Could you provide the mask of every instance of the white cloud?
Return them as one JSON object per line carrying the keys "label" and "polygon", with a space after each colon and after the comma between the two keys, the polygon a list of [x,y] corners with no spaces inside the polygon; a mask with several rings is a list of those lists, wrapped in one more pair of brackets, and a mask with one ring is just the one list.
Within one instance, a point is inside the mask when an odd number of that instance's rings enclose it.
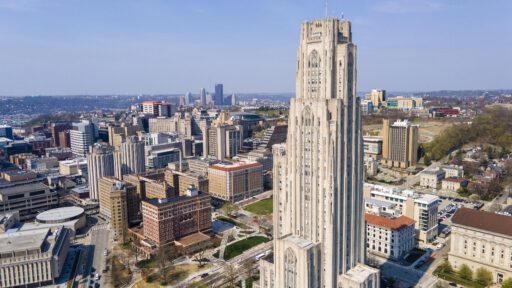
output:
{"label": "white cloud", "polygon": [[435,0],[378,0],[372,5],[372,9],[373,9],[379,12],[388,13],[400,13],[423,12],[431,12],[440,10],[445,6],[442,2]]}

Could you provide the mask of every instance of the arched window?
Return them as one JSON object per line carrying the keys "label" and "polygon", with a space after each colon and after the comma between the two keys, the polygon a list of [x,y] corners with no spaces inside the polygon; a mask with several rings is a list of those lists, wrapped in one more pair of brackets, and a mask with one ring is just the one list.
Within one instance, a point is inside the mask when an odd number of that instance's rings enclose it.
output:
{"label": "arched window", "polygon": [[321,59],[316,50],[313,50],[308,57],[307,80],[307,91],[308,97],[313,98],[318,97],[320,89],[321,81]]}
{"label": "arched window", "polygon": [[285,253],[285,287],[288,288],[295,288],[296,286],[297,266],[296,268],[297,259],[294,252],[289,248],[288,248]]}
{"label": "arched window", "polygon": [[302,117],[303,119],[303,125],[302,129],[303,133],[302,146],[302,169],[301,182],[303,194],[303,198],[304,206],[302,207],[303,211],[303,218],[302,225],[303,236],[307,239],[312,239],[311,226],[312,207],[313,203],[311,198],[312,196],[312,165],[313,149],[312,145],[313,137],[313,133],[314,117],[309,106],[305,106]]}

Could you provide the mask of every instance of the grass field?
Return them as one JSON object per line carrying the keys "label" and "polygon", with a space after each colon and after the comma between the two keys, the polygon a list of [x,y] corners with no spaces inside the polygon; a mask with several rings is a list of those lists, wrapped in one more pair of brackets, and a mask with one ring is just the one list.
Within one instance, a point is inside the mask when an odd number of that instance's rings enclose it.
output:
{"label": "grass field", "polygon": [[253,236],[246,239],[238,241],[227,246],[224,252],[224,260],[229,260],[237,256],[242,254],[243,252],[252,248],[262,243],[268,242],[269,240],[268,238],[261,236]]}
{"label": "grass field", "polygon": [[273,211],[273,198],[268,198],[256,202],[246,206],[244,209],[247,211],[260,215],[267,215],[272,213]]}

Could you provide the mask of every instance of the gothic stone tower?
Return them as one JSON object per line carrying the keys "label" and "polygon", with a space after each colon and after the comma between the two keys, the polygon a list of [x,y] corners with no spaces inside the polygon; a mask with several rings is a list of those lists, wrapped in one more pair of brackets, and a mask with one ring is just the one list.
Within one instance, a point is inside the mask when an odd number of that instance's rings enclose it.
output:
{"label": "gothic stone tower", "polygon": [[365,254],[364,215],[362,186],[363,178],[361,119],[359,101],[356,96],[356,46],[352,43],[351,22],[334,19],[324,19],[303,23],[297,59],[296,86],[296,98],[291,99],[287,143],[273,146],[274,165],[274,264],[261,262],[262,276],[261,287],[378,287],[378,271],[364,265]]}

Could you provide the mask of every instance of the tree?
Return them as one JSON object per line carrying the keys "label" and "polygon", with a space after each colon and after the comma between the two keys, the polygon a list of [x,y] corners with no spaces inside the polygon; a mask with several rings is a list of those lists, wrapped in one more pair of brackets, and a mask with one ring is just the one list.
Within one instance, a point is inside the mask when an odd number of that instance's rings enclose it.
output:
{"label": "tree", "polygon": [[493,277],[492,273],[488,270],[482,267],[476,270],[476,278],[475,280],[479,283],[487,287],[488,286],[492,283]]}
{"label": "tree", "polygon": [[245,261],[242,265],[243,279],[244,277],[243,282],[244,280],[247,288],[247,279],[251,278],[255,263],[256,262],[254,258],[249,258],[249,259]]}
{"label": "tree", "polygon": [[204,246],[202,247],[201,247],[200,251],[195,254],[194,256],[194,260],[198,262],[198,266],[201,267],[203,267],[205,263],[206,261],[207,263],[207,258],[206,260],[205,255],[206,247]]}
{"label": "tree", "polygon": [[447,260],[446,260],[439,266],[439,270],[442,272],[447,273],[453,273],[454,271],[449,261]]}
{"label": "tree", "polygon": [[431,159],[429,155],[427,153],[424,157],[424,161],[423,161],[426,166],[432,165],[431,164]]}
{"label": "tree", "polygon": [[502,282],[502,286],[500,287],[505,288],[512,288],[512,278],[508,278],[506,279]]}
{"label": "tree", "polygon": [[461,187],[459,188],[458,188],[456,192],[460,195],[463,196],[467,196],[469,193],[468,189],[465,187]]}
{"label": "tree", "polygon": [[225,202],[221,208],[224,213],[224,214],[228,215],[228,216],[233,214],[239,211],[240,208],[236,204],[229,202]]}
{"label": "tree", "polygon": [[473,276],[473,273],[471,269],[468,265],[464,264],[463,263],[459,269],[458,273],[461,278],[467,280],[472,280]]}
{"label": "tree", "polygon": [[229,264],[225,266],[224,271],[227,287],[232,288],[236,287],[235,284],[236,280],[238,275],[237,276],[238,271],[237,270],[232,264]]}

